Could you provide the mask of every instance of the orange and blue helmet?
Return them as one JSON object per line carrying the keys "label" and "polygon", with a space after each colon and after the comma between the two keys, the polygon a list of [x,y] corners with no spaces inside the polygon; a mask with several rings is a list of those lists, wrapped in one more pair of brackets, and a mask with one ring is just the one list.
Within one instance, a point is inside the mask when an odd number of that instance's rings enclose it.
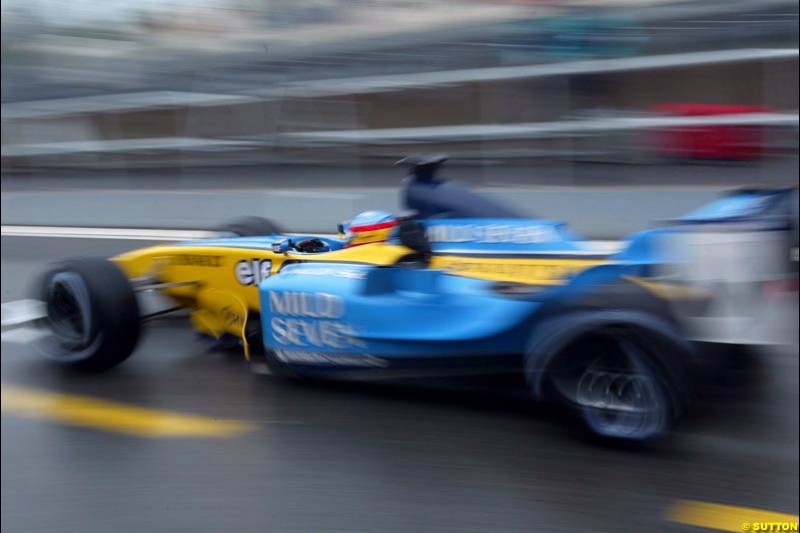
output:
{"label": "orange and blue helmet", "polygon": [[346,242],[344,247],[349,247],[380,242],[385,242],[389,240],[395,235],[398,224],[398,219],[392,214],[380,211],[368,211],[360,214],[350,221],[344,236]]}

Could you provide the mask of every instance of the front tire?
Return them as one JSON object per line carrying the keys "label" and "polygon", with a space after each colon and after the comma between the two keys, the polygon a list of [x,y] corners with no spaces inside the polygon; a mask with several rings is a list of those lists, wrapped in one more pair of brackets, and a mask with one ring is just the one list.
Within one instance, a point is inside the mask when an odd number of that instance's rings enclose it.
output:
{"label": "front tire", "polygon": [[57,265],[43,277],[42,296],[46,305],[47,315],[41,322],[49,333],[39,344],[47,357],[58,364],[90,372],[102,372],[117,366],[130,356],[137,344],[140,334],[140,313],[137,298],[128,279],[118,266],[108,260],[96,258],[79,258],[65,261]]}

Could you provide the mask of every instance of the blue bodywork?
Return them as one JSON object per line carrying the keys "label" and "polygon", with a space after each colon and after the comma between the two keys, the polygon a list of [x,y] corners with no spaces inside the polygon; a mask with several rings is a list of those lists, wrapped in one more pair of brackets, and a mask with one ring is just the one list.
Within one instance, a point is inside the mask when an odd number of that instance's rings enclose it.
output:
{"label": "blue bodywork", "polygon": [[508,291],[508,284],[448,274],[444,271],[416,266],[380,266],[318,262],[292,265],[260,283],[261,315],[265,348],[282,363],[304,373],[335,372],[344,370],[405,368],[435,364],[450,365],[463,359],[508,361],[509,356],[520,365],[538,326],[556,310],[621,280],[650,277],[658,266],[681,261],[680,252],[663,244],[664,237],[711,224],[732,226],[757,223],[762,229],[786,229],[785,208],[791,197],[790,191],[749,191],[724,197],[666,225],[632,235],[619,252],[607,256],[585,245],[560,222],[525,218],[448,182],[409,180],[404,191],[407,206],[416,212],[433,254],[502,258],[603,259],[602,263],[586,269],[554,286],[517,286]]}
{"label": "blue bodywork", "polygon": [[[469,354],[510,353],[521,346],[525,333],[520,326],[538,308],[539,302],[519,299],[499,298],[492,290],[492,282],[445,274],[442,270],[387,267],[378,268],[361,265],[335,265],[336,273],[317,276],[320,266],[315,264],[288,265],[273,281],[262,286],[262,312],[267,344],[273,349],[315,350],[333,353],[368,353],[380,357],[405,356],[442,357]],[[499,321],[487,317],[503,317]]]}

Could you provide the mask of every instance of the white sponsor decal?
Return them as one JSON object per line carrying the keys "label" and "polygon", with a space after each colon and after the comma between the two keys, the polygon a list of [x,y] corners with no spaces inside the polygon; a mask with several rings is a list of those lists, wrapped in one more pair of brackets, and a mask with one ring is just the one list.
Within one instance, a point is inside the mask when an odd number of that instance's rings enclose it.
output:
{"label": "white sponsor decal", "polygon": [[242,284],[247,286],[252,285],[258,285],[264,279],[269,278],[272,264],[270,259],[262,259],[254,258],[251,260],[241,260],[235,264],[235,273],[237,281]]}
{"label": "white sponsor decal", "polygon": [[313,268],[303,267],[305,268],[293,269],[288,269],[281,272],[281,276],[290,275],[303,275],[329,277],[338,277],[348,279],[362,279],[366,276],[366,272],[363,270],[346,270],[334,268],[327,268],[323,267]]}
{"label": "white sponsor decal", "polygon": [[339,349],[343,349],[351,347],[363,347],[363,341],[354,337],[352,325],[344,322],[325,320],[318,321],[295,318],[271,317],[270,326],[273,338],[279,344],[294,346]]}
{"label": "white sponsor decal", "polygon": [[300,317],[322,318],[337,319],[345,314],[345,305],[343,299],[336,295],[325,293],[313,293],[289,291],[270,291],[269,296],[270,311],[274,314],[285,315]]}
{"label": "white sponsor decal", "polygon": [[299,350],[278,349],[273,352],[279,360],[285,363],[310,364],[332,365],[345,366],[359,366],[382,367],[388,366],[387,362],[377,357],[367,354],[349,354],[329,353]]}
{"label": "white sponsor decal", "polygon": [[273,338],[276,343],[289,346],[329,349],[344,349],[354,347],[363,348],[363,342],[355,336],[353,325],[340,320],[345,314],[346,309],[344,300],[335,294],[291,291],[270,291],[269,296],[269,309],[271,314],[270,325]]}
{"label": "white sponsor decal", "polygon": [[536,225],[520,225],[498,224],[483,225],[479,224],[438,224],[429,226],[426,230],[426,236],[429,242],[456,243],[464,242],[487,243],[532,244],[559,240],[558,230],[552,226]]}

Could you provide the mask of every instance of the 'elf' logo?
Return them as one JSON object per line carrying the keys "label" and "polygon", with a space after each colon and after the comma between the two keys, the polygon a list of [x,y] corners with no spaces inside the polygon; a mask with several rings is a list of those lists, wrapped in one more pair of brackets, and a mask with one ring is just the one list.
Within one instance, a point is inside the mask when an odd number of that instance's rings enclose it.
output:
{"label": "'elf' logo", "polygon": [[272,264],[271,260],[254,258],[250,260],[241,260],[235,264],[235,273],[237,281],[243,285],[248,286],[253,285],[257,285],[264,279],[269,277]]}

